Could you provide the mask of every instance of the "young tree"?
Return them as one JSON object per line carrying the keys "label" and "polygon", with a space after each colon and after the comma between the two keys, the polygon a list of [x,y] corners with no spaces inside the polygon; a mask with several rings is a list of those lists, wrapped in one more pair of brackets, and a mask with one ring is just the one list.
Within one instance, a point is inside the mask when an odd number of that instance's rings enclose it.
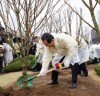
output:
{"label": "young tree", "polygon": [[[20,54],[23,59],[22,60],[23,64],[22,62],[22,75],[24,76],[23,87],[24,88],[28,87],[27,86],[27,77],[26,79],[27,73],[27,69],[28,55],[30,40],[32,41],[32,37],[34,37],[34,35],[38,33],[40,28],[42,27],[42,23],[48,14],[49,13],[50,13],[59,2],[61,0],[56,0],[56,2],[55,2],[52,0],[4,0],[0,1],[0,18],[1,18],[5,28],[5,30],[10,32],[15,38],[19,36],[21,39],[20,44],[18,41],[18,44],[20,48],[20,53],[22,54]],[[17,51],[15,49],[13,45],[10,38],[10,41],[7,41],[12,47],[15,52]],[[4,35],[5,39],[7,38]]]}

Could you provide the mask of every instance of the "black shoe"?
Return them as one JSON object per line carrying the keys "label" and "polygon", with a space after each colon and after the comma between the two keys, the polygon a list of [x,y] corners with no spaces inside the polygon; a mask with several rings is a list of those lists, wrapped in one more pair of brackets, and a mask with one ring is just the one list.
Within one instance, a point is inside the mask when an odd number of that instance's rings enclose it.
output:
{"label": "black shoe", "polygon": [[49,83],[46,85],[51,85],[60,84],[56,81],[54,81]]}
{"label": "black shoe", "polygon": [[72,82],[70,86],[68,87],[71,89],[73,89],[77,87],[77,84]]}
{"label": "black shoe", "polygon": [[81,71],[80,72],[79,70],[78,75],[81,75]]}
{"label": "black shoe", "polygon": [[89,75],[84,73],[83,73],[79,76],[82,76],[87,77]]}

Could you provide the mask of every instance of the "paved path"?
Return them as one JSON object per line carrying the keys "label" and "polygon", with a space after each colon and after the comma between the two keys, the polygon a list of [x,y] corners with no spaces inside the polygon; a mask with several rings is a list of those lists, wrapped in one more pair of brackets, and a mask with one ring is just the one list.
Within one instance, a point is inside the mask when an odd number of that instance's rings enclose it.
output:
{"label": "paved path", "polygon": [[[14,82],[22,75],[22,71],[18,72],[14,72],[8,73],[0,74],[0,86],[2,87],[6,87],[10,85]],[[28,74],[31,74],[33,72],[29,71],[28,70]]]}
{"label": "paved path", "polygon": [[96,70],[90,70],[89,73],[90,77],[95,80],[99,82],[100,82],[100,76],[98,76],[96,72],[94,71]]}

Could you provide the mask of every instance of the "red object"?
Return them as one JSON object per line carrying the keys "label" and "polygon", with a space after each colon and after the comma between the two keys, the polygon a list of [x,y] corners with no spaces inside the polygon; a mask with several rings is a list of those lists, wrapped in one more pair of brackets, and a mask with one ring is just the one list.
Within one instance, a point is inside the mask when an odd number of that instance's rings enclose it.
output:
{"label": "red object", "polygon": [[60,67],[58,63],[55,64],[56,68],[56,69],[60,69]]}

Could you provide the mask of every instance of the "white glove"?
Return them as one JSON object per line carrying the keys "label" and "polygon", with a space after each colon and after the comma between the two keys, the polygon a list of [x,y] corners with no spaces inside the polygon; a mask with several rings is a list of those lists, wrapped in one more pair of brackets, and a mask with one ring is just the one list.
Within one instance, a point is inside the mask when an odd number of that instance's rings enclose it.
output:
{"label": "white glove", "polygon": [[42,68],[39,74],[40,75],[45,76],[46,74],[46,69],[44,69]]}

